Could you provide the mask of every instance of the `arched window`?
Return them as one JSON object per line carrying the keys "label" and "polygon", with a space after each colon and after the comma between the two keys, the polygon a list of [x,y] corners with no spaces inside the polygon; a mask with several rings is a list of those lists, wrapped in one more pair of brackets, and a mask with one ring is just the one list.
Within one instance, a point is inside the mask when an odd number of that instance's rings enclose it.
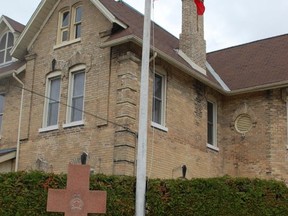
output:
{"label": "arched window", "polygon": [[14,37],[12,33],[10,32],[6,32],[2,37],[0,41],[0,64],[5,64],[3,63],[11,62],[12,60],[12,55],[11,57],[10,52],[14,44]]}
{"label": "arched window", "polygon": [[58,129],[58,121],[60,106],[60,102],[61,82],[61,72],[59,71],[55,71],[51,73],[46,77],[46,91],[45,96],[44,111],[42,128],[39,129],[39,132],[43,132],[51,130],[55,130]]}
{"label": "arched window", "polygon": [[58,33],[58,44],[65,43],[73,41],[77,41],[80,40],[81,36],[82,16],[82,8],[81,4],[78,3],[76,4],[70,8],[65,8],[61,11],[60,12],[59,16]]}
{"label": "arched window", "polygon": [[71,68],[69,76],[68,98],[67,105],[68,103],[67,109],[66,124],[63,125],[64,128],[73,126],[82,125],[84,124],[84,107],[85,85],[85,65],[78,65],[72,68]]}

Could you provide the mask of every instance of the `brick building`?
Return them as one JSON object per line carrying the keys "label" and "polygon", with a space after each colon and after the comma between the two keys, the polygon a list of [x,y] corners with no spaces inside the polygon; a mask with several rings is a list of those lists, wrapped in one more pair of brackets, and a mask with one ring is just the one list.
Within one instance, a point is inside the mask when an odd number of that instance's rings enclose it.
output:
{"label": "brick building", "polygon": [[[86,153],[88,161],[95,173],[122,175],[135,175],[137,141],[143,16],[128,5],[121,1],[107,0],[42,0],[25,28],[20,28],[20,24],[2,15],[0,22],[0,116],[1,130],[0,153],[0,171],[38,169],[50,172],[65,172],[69,163],[80,163],[81,154]],[[287,106],[288,68],[287,58],[288,34],[254,42],[206,54],[203,26],[203,16],[197,16],[194,0],[182,0],[183,9],[182,30],[179,40],[157,25],[153,25],[155,34],[151,48],[149,115],[147,165],[147,176],[153,178],[177,178],[182,176],[182,166],[187,165],[187,178],[220,176],[225,175],[283,179],[287,178]],[[9,37],[10,32],[14,35],[13,46],[3,45],[5,36]],[[1,51],[13,55],[8,60],[2,56]]]}

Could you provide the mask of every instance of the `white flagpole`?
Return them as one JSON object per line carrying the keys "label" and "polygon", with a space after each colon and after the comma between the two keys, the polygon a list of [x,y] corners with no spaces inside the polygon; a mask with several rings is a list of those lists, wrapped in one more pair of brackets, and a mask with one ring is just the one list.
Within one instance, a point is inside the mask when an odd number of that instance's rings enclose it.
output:
{"label": "white flagpole", "polygon": [[148,110],[148,105],[149,83],[149,66],[150,44],[151,20],[151,0],[145,0],[145,13],[144,17],[143,38],[142,56],[141,75],[140,101],[139,121],[138,138],[137,164],[136,189],[136,202],[135,206],[136,212],[136,216],[145,216],[145,204],[146,182],[146,177],[147,145],[147,132]]}

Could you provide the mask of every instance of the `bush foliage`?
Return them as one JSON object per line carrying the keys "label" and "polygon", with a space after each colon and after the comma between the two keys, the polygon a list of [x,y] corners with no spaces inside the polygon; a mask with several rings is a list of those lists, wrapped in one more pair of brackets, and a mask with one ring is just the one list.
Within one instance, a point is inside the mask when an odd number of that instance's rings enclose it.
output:
{"label": "bush foliage", "polygon": [[[275,215],[280,216],[288,215],[288,189],[284,183],[275,181],[255,179],[239,178],[222,177],[220,178],[181,180],[149,180],[148,185],[146,210],[148,216],[174,216],[178,215],[187,216],[191,215],[196,216],[213,216],[217,215],[224,216],[266,216]],[[66,175],[57,175],[33,171],[28,173],[24,172],[10,173],[0,175],[0,216],[48,216],[65,215],[62,213],[46,213],[46,205],[48,188],[63,189],[66,185]],[[134,216],[135,188],[135,178],[131,177],[115,176],[92,175],[90,179],[90,190],[106,190],[108,195],[107,206],[107,215],[112,216]]]}

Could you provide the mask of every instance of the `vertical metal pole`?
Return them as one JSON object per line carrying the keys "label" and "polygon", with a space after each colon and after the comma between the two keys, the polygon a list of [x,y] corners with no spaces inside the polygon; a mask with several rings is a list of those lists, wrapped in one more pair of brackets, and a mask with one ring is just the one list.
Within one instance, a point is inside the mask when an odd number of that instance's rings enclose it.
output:
{"label": "vertical metal pole", "polygon": [[16,154],[15,171],[16,172],[18,171],[19,163],[20,147],[21,131],[22,114],[23,107],[24,93],[24,83],[16,76],[16,72],[13,72],[13,76],[16,81],[22,85],[22,90],[20,106],[18,126],[18,132],[17,141]]}
{"label": "vertical metal pole", "polygon": [[136,212],[136,216],[145,216],[145,204],[146,182],[146,177],[147,145],[147,133],[148,111],[148,104],[149,82],[149,65],[150,43],[151,21],[151,0],[145,0],[145,13],[144,17],[143,38],[142,56],[141,75],[140,101],[139,121],[138,140],[137,164],[136,187],[136,202],[135,206]]}

